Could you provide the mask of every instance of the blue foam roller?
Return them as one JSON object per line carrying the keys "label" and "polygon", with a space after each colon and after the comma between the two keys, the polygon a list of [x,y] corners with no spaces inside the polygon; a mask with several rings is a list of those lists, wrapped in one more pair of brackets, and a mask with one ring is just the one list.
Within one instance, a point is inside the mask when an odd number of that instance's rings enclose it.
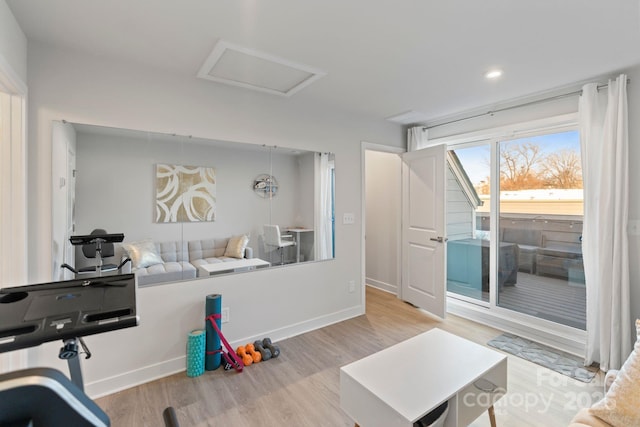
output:
{"label": "blue foam roller", "polygon": [[[208,319],[206,322],[206,345],[205,366],[205,370],[214,370],[221,366],[221,353],[217,351],[214,355],[210,353],[221,349],[221,341],[216,331]],[[207,295],[205,309],[207,317],[213,314],[221,314],[222,300],[222,296],[218,294]],[[221,319],[214,320],[221,331]]]}
{"label": "blue foam roller", "polygon": [[187,377],[196,377],[203,374],[205,370],[205,361],[204,363],[205,352],[206,334],[204,330],[194,330],[189,333],[187,343]]}

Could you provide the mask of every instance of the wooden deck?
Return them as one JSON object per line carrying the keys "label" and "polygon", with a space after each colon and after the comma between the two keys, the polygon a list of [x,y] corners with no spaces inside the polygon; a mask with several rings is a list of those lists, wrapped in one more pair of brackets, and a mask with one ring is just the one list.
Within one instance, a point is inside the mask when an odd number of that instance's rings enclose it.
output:
{"label": "wooden deck", "polygon": [[[534,275],[518,271],[516,286],[506,286],[498,293],[498,306],[558,323],[584,330],[586,329],[586,290],[584,284],[576,283],[570,283],[566,280],[550,277]],[[480,292],[466,288],[455,282],[449,282],[447,290],[487,302],[489,298],[488,292]]]}

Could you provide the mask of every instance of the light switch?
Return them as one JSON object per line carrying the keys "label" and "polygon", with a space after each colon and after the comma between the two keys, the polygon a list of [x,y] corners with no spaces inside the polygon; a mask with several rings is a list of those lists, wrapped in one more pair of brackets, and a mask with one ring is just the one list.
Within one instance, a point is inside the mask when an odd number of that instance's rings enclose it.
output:
{"label": "light switch", "polygon": [[355,214],[353,213],[344,213],[343,216],[343,224],[354,224],[355,222]]}

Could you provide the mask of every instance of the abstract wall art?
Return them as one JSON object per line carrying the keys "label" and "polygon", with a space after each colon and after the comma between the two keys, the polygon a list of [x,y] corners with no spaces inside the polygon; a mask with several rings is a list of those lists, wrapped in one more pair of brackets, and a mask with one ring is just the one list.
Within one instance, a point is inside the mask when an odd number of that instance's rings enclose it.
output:
{"label": "abstract wall art", "polygon": [[216,208],[216,187],[215,170],[210,167],[156,164],[156,223],[195,222],[214,221]]}

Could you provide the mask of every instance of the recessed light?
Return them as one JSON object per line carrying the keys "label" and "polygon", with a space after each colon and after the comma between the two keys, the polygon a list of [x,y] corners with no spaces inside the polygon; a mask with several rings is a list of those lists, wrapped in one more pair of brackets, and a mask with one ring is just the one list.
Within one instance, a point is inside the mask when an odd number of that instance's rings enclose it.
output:
{"label": "recessed light", "polygon": [[485,76],[487,79],[494,79],[499,78],[503,74],[502,70],[496,69],[495,69],[486,73]]}

